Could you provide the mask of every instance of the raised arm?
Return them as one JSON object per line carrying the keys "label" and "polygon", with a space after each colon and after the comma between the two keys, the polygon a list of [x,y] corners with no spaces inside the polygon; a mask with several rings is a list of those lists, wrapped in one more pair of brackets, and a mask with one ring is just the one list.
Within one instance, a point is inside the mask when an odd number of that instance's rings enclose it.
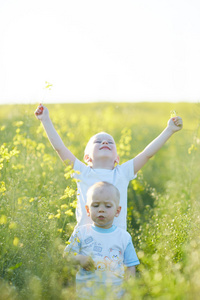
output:
{"label": "raised arm", "polygon": [[49,140],[53,148],[55,149],[62,161],[68,164],[74,164],[76,158],[64,144],[62,140],[55,129],[51,120],[49,116],[49,112],[47,108],[41,104],[40,104],[36,110],[35,112],[35,116],[41,121]]}
{"label": "raised arm", "polygon": [[151,157],[155,155],[172,135],[174,133],[182,129],[183,123],[181,117],[174,117],[169,120],[167,126],[161,134],[155,139],[140,153],[134,158],[134,173],[136,174],[148,161]]}

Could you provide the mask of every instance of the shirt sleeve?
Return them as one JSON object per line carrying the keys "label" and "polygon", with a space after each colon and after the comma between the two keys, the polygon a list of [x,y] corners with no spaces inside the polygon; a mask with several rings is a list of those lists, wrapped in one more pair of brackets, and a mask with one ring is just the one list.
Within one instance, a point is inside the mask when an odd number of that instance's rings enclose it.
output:
{"label": "shirt sleeve", "polygon": [[124,265],[126,265],[128,267],[133,266],[141,264],[140,263],[136,254],[131,238],[130,239],[130,240],[128,244],[124,253]]}
{"label": "shirt sleeve", "polygon": [[70,238],[68,242],[69,242],[69,243],[66,247],[64,251],[65,252],[67,252],[80,253],[81,245],[81,240],[80,235],[78,229],[75,229]]}
{"label": "shirt sleeve", "polygon": [[78,159],[76,158],[74,163],[74,167],[73,168],[75,172],[73,173],[73,177],[77,179],[80,179],[82,174],[87,171],[88,167]]}
{"label": "shirt sleeve", "polygon": [[137,174],[134,174],[134,159],[132,159],[126,162],[121,165],[120,166],[121,169],[125,176],[128,180],[129,181],[137,177]]}

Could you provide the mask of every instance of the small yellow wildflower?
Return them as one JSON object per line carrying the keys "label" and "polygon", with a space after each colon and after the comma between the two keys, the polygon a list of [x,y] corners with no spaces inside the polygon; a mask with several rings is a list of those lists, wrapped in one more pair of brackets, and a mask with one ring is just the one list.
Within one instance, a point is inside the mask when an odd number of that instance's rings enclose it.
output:
{"label": "small yellow wildflower", "polygon": [[61,209],[65,209],[69,207],[68,206],[67,204],[63,204],[62,206],[61,204]]}
{"label": "small yellow wildflower", "polygon": [[61,215],[60,213],[59,213],[55,215],[56,216],[54,217],[59,219]]}
{"label": "small yellow wildflower", "polygon": [[48,219],[53,219],[54,217],[53,213],[52,215],[51,213],[48,217]]}
{"label": "small yellow wildflower", "polygon": [[7,223],[7,217],[4,215],[3,214],[0,218],[0,224],[2,224],[2,225]]}
{"label": "small yellow wildflower", "polygon": [[17,128],[16,131],[17,134],[20,133],[20,128]]}
{"label": "small yellow wildflower", "polygon": [[197,149],[197,148],[193,143],[188,150],[188,154],[191,154],[193,152],[191,151],[196,151]]}
{"label": "small yellow wildflower", "polygon": [[13,245],[16,246],[18,246],[19,242],[19,238],[17,237],[15,237],[13,241]]}
{"label": "small yellow wildflower", "polygon": [[5,183],[6,182],[2,181],[0,183],[0,193],[4,193],[6,190]]}
{"label": "small yellow wildflower", "polygon": [[18,205],[21,205],[24,198],[25,197],[19,197],[17,201],[18,201]]}
{"label": "small yellow wildflower", "polygon": [[21,127],[24,123],[23,121],[16,121],[16,123],[15,121],[13,125],[17,127]]}
{"label": "small yellow wildflower", "polygon": [[21,164],[15,164],[17,165],[12,165],[12,169],[16,170],[20,170],[25,168],[25,166]]}
{"label": "small yellow wildflower", "polygon": [[39,143],[37,147],[36,146],[36,150],[40,151],[40,152],[44,153],[45,147],[46,146],[42,143]]}
{"label": "small yellow wildflower", "polygon": [[51,90],[51,87],[54,85],[52,84],[47,81],[45,81],[45,89]]}
{"label": "small yellow wildflower", "polygon": [[71,209],[70,209],[66,211],[65,210],[65,214],[69,216],[73,216],[73,213]]}
{"label": "small yellow wildflower", "polygon": [[177,115],[176,111],[175,110],[171,110],[173,111],[170,111],[170,118],[176,117]]}
{"label": "small yellow wildflower", "polygon": [[9,225],[9,229],[16,229],[17,227],[17,223],[13,222],[12,221]]}
{"label": "small yellow wildflower", "polygon": [[77,206],[77,200],[76,200],[71,203],[70,204],[71,207],[76,208]]}

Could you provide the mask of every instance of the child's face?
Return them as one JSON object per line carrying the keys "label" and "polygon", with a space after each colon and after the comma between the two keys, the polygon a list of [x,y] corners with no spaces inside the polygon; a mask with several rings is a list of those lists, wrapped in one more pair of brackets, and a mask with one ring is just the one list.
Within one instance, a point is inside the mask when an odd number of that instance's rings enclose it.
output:
{"label": "child's face", "polygon": [[110,228],[112,225],[115,216],[117,218],[121,210],[121,208],[119,205],[119,201],[117,198],[116,192],[112,187],[108,187],[104,188],[100,187],[92,191],[87,202],[86,209],[88,216],[90,216],[95,226],[103,228]]}
{"label": "child's face", "polygon": [[119,163],[119,158],[117,154],[117,151],[115,142],[112,136],[106,133],[99,133],[92,137],[87,147],[86,154],[85,152],[85,157],[84,157],[86,162],[92,165],[99,161],[109,160],[113,165],[113,168],[115,163]]}

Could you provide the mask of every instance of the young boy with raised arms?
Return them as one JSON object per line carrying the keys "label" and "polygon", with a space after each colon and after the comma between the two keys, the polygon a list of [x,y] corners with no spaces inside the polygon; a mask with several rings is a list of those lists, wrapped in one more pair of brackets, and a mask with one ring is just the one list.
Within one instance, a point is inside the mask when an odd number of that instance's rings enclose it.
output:
{"label": "young boy with raised arms", "polygon": [[126,231],[113,225],[114,218],[119,216],[121,211],[120,200],[120,194],[117,188],[112,184],[105,182],[97,182],[88,189],[87,194],[87,199],[85,207],[88,217],[92,219],[92,224],[83,225],[76,228],[70,238],[69,243],[65,249],[64,257],[80,266],[80,268],[76,275],[76,287],[78,298],[97,299],[98,295],[99,289],[106,291],[106,295],[109,300],[108,293],[110,291],[120,299],[123,294],[123,290],[121,286],[125,277],[135,276],[135,266],[140,264],[134,248],[130,234]]}
{"label": "young boy with raised arms", "polygon": [[114,219],[114,224],[126,230],[127,202],[127,189],[129,182],[137,176],[137,173],[148,161],[166,142],[173,134],[182,128],[182,121],[181,117],[176,117],[169,119],[167,126],[160,135],[156,138],[140,153],[134,158],[120,165],[115,142],[113,138],[110,134],[103,132],[98,133],[91,137],[85,149],[84,158],[85,164],[75,157],[65,145],[56,131],[50,118],[48,109],[40,103],[35,112],[36,117],[41,121],[46,132],[50,142],[60,157],[62,161],[72,165],[72,166],[75,171],[74,176],[77,180],[77,199],[78,197],[76,212],[77,226],[91,223],[91,219],[87,215],[85,209],[86,199],[86,195],[88,188],[98,181],[105,181],[111,183],[119,189],[120,195],[120,206],[122,207],[121,212],[118,218]]}

